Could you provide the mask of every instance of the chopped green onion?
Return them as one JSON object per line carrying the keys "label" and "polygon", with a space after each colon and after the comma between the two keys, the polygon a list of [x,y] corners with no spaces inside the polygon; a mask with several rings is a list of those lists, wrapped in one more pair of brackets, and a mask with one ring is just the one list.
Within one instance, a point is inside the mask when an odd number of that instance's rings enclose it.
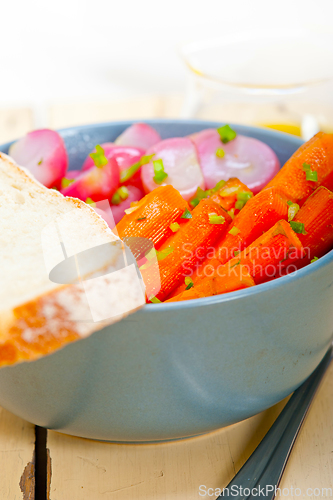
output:
{"label": "chopped green onion", "polygon": [[171,223],[169,227],[170,228],[172,232],[176,232],[180,229],[180,225],[176,222],[172,223]]}
{"label": "chopped green onion", "polygon": [[190,211],[186,208],[184,212],[181,216],[182,219],[191,219],[192,217],[192,215]]}
{"label": "chopped green onion", "polygon": [[75,181],[75,179],[69,179],[64,177],[63,179],[62,177],[61,184],[61,188],[63,189],[67,187]]}
{"label": "chopped green onion", "polygon": [[302,167],[303,169],[303,171],[311,171],[311,165],[306,163],[303,163]]}
{"label": "chopped green onion", "polygon": [[152,295],[152,296],[149,297],[149,301],[151,301],[153,303],[161,303],[161,301],[156,297]]}
{"label": "chopped green onion", "polygon": [[237,199],[238,201],[242,201],[246,203],[247,201],[253,197],[253,193],[251,192],[239,192],[237,195]]}
{"label": "chopped green onion", "polygon": [[229,125],[224,125],[226,126],[219,127],[217,130],[218,134],[219,133],[222,143],[226,144],[227,143],[236,138],[237,134]]}
{"label": "chopped green onion", "polygon": [[127,199],[129,195],[129,192],[126,186],[121,186],[114,194],[112,197],[111,202],[114,205],[118,205],[123,201]]}
{"label": "chopped green onion", "polygon": [[85,201],[85,203],[90,205],[94,207],[96,206],[96,204],[89,196]]}
{"label": "chopped green onion", "polygon": [[290,221],[290,225],[294,232],[299,234],[303,234],[306,235],[307,233],[305,230],[305,228],[304,223],[294,221]]}
{"label": "chopped green onion", "polygon": [[300,209],[300,207],[297,203],[293,203],[289,205],[288,212],[288,222],[291,222],[294,218]]}
{"label": "chopped green onion", "polygon": [[135,220],[139,221],[144,220],[147,218],[145,217],[141,217]]}
{"label": "chopped green onion", "polygon": [[231,269],[237,266],[241,263],[241,260],[237,261],[233,266],[232,264]]}
{"label": "chopped green onion", "polygon": [[240,200],[236,201],[235,205],[235,209],[241,210],[245,205],[245,202]]}
{"label": "chopped green onion", "polygon": [[140,161],[132,165],[126,169],[121,171],[120,174],[120,182],[122,183],[130,179],[141,167],[142,166],[150,162],[151,160],[155,155],[155,153],[147,156],[143,156],[140,160]]}
{"label": "chopped green onion", "polygon": [[106,158],[104,150],[100,145],[96,145],[95,150],[97,151],[89,154],[91,155],[89,155],[93,160],[95,166],[99,168],[100,168],[107,164],[108,163],[108,159]]}
{"label": "chopped green onion", "polygon": [[129,208],[124,210],[124,212],[128,215],[130,214],[139,208],[139,206],[133,206],[132,208],[132,206]]}
{"label": "chopped green onion", "polygon": [[218,215],[215,213],[210,213],[209,216],[209,223],[212,224],[224,224],[225,220],[225,217],[221,216],[223,215]]}
{"label": "chopped green onion", "polygon": [[225,156],[225,152],[222,148],[218,148],[216,151],[216,156],[219,158],[223,158]]}
{"label": "chopped green onion", "polygon": [[317,258],[316,256],[309,262],[312,263],[318,260],[318,256]]}
{"label": "chopped green onion", "polygon": [[308,181],[312,181],[317,182],[318,180],[318,176],[317,171],[306,171],[306,180]]}
{"label": "chopped green onion", "polygon": [[291,206],[294,202],[290,200],[287,201],[288,206]]}
{"label": "chopped green onion", "polygon": [[38,163],[38,165],[41,165],[43,162],[43,158],[41,158]]}
{"label": "chopped green onion", "polygon": [[241,232],[235,225],[234,227],[233,227],[229,230],[229,234],[233,235],[234,236],[235,236]]}
{"label": "chopped green onion", "polygon": [[193,287],[194,285],[193,281],[191,277],[186,277],[184,281],[185,281],[185,285],[187,285],[185,289],[186,290],[187,290]]}
{"label": "chopped green onion", "polygon": [[198,187],[197,190],[195,197],[190,202],[190,204],[193,208],[197,206],[201,200],[206,198],[210,196],[221,189],[226,183],[226,181],[222,180],[220,180],[216,185],[214,188],[204,191],[202,188]]}
{"label": "chopped green onion", "polygon": [[154,153],[150,155],[145,155],[141,158],[139,163],[140,163],[141,167],[142,166],[149,163],[151,160],[155,155],[155,153]]}
{"label": "chopped green onion", "polygon": [[235,257],[240,254],[240,250],[234,250],[234,255]]}
{"label": "chopped green onion", "polygon": [[162,184],[164,181],[168,176],[168,175],[164,170],[163,160],[162,159],[158,159],[158,160],[153,161],[154,171],[154,175],[153,179],[156,184]]}
{"label": "chopped green onion", "polygon": [[172,247],[168,247],[163,250],[159,251],[156,251],[157,256],[157,260],[160,261],[167,257],[169,255],[174,251],[174,248]]}
{"label": "chopped green onion", "polygon": [[229,210],[231,211],[227,211],[228,214],[233,220],[235,216],[234,212],[234,209]]}

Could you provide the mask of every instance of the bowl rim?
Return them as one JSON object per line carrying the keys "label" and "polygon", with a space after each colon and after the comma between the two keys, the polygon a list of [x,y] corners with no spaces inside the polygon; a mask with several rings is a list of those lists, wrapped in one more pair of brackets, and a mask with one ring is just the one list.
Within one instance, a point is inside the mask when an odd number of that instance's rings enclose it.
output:
{"label": "bowl rim", "polygon": [[[228,302],[261,294],[281,287],[296,282],[306,276],[311,275],[333,262],[333,249],[314,262],[288,275],[255,286],[240,290],[203,298],[193,299],[185,301],[153,304],[145,304],[137,313],[146,313],[168,311],[213,305]],[[190,119],[147,119],[121,120],[81,125],[76,125],[60,129],[56,129],[63,138],[67,135],[73,135],[73,131],[84,131],[93,128],[107,128],[111,126],[122,126],[125,128],[135,123],[146,123],[152,126],[157,125],[171,124],[190,125],[197,125],[209,128],[217,127],[226,124],[223,121],[219,122],[206,120]],[[273,137],[281,138],[291,144],[299,147],[305,142],[300,138],[284,132],[277,131],[272,129],[228,122],[230,126],[235,128],[240,133],[246,133],[246,135],[253,130],[258,132],[265,137],[275,138]],[[17,140],[0,145],[0,149],[7,148]]]}

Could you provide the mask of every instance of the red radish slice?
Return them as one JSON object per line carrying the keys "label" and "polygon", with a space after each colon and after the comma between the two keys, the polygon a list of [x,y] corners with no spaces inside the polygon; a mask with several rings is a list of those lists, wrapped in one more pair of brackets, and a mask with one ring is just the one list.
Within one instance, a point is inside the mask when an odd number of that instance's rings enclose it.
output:
{"label": "red radish slice", "polygon": [[110,158],[104,166],[100,167],[94,167],[82,173],[76,178],[74,182],[67,187],[61,190],[64,195],[78,198],[84,201],[90,197],[93,201],[97,201],[111,198],[111,197],[117,189],[119,185],[119,168],[115,159]]}
{"label": "red radish slice", "polygon": [[[165,185],[170,184],[177,189],[185,200],[190,200],[195,194],[198,187],[205,188],[204,178],[199,163],[196,149],[192,141],[187,138],[172,138],[162,141],[147,151],[146,155],[155,154],[152,161],[141,168],[141,177],[145,191],[149,192],[161,185]],[[161,184],[156,184],[153,178],[155,174],[153,161],[162,159],[165,173],[169,174]]]}
{"label": "red radish slice", "polygon": [[[236,177],[245,184],[255,194],[259,192],[275,175],[278,171],[280,167],[279,161],[273,150],[268,146],[259,140],[239,135],[234,139],[226,144],[223,144],[216,129],[208,129],[193,135],[192,134],[191,138],[197,146],[199,158],[207,189],[211,189],[221,180],[227,180],[232,177]],[[218,157],[216,153],[219,148],[223,150],[225,154],[223,158]]]}
{"label": "red radish slice", "polygon": [[135,123],[129,127],[115,140],[115,144],[124,146],[128,146],[142,148],[146,150],[150,148],[156,144],[161,141],[160,135],[150,126],[144,123]]}
{"label": "red radish slice", "polygon": [[79,176],[82,172],[79,170],[68,170],[65,177],[68,179],[74,179]]}
{"label": "red radish slice", "polygon": [[[131,203],[137,201],[141,200],[144,195],[143,191],[134,186],[129,185],[128,187],[127,185],[128,193],[129,193],[128,198],[123,201],[118,205],[111,205],[111,208],[112,214],[116,225],[120,221],[125,214],[125,209],[131,208],[130,207]],[[111,229],[113,228],[110,225]]]}
{"label": "red radish slice", "polygon": [[[108,158],[113,158],[116,160],[120,170],[121,171],[125,170],[134,164],[140,161],[141,157],[145,154],[145,150],[141,148],[132,147],[124,146],[117,146],[112,143],[105,143],[100,145],[103,148],[105,156]],[[122,184],[126,185],[130,184],[142,189],[141,174],[140,175],[140,168],[132,177]],[[88,170],[94,166],[93,160],[89,155],[85,161],[82,168],[83,171]]]}
{"label": "red radish slice", "polygon": [[20,165],[27,168],[38,181],[47,187],[60,187],[61,179],[65,176],[68,165],[68,161],[67,152],[63,140],[57,132],[47,129],[40,129],[29,133],[11,146],[9,150],[9,155]]}

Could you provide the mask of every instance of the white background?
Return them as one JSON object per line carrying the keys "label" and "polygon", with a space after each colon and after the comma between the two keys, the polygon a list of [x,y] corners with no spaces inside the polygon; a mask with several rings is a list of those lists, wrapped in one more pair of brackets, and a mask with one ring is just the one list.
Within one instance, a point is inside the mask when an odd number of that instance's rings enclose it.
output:
{"label": "white background", "polygon": [[182,92],[185,88],[186,72],[177,52],[179,45],[183,42],[256,28],[280,28],[282,37],[284,30],[302,25],[325,31],[333,31],[333,0],[191,0],[53,0],[1,0],[0,49],[0,106],[26,105],[31,106],[42,103],[124,98],[146,94]]}

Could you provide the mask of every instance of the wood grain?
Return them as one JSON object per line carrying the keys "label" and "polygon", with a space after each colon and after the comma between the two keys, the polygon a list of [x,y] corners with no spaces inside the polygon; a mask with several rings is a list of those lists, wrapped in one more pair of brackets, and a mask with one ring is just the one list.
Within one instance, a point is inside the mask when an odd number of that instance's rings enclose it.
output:
{"label": "wood grain", "polygon": [[199,485],[216,488],[226,486],[233,476],[249,456],[263,437],[285,404],[286,400],[269,410],[238,424],[195,438],[168,443],[148,444],[112,444],[67,436],[49,430],[48,441],[52,466],[51,491],[50,500],[92,500],[110,499],[115,500],[149,500],[191,500],[203,498],[199,495]]}
{"label": "wood grain", "polygon": [[34,500],[34,445],[35,437],[34,426],[5,410],[0,407],[0,496],[1,500]]}

